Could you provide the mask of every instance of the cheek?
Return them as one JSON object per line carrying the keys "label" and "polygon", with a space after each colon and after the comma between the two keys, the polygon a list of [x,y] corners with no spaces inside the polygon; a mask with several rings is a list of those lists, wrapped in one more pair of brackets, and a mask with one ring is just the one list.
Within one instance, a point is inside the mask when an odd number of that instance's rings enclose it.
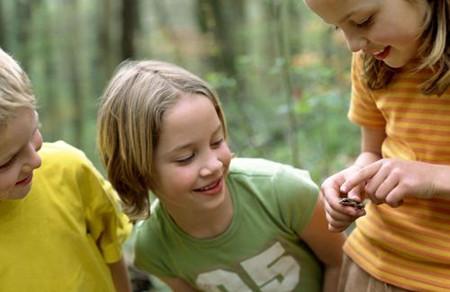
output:
{"label": "cheek", "polygon": [[39,151],[41,148],[43,143],[43,139],[41,134],[39,130],[38,129],[33,138],[33,144],[35,148],[36,151]]}
{"label": "cheek", "polygon": [[224,165],[228,167],[230,162],[232,158],[232,153],[229,148],[227,144],[225,144],[220,150],[220,159]]}
{"label": "cheek", "polygon": [[421,32],[420,25],[419,21],[415,19],[410,19],[402,21],[397,17],[390,21],[378,21],[372,29],[371,28],[369,39],[374,43],[386,45],[390,45],[396,47],[412,47],[412,45],[417,43]]}
{"label": "cheek", "polygon": [[14,187],[17,180],[17,175],[13,175],[15,174],[11,171],[7,171],[9,172],[6,174],[0,174],[0,198],[5,194],[7,193]]}
{"label": "cheek", "polygon": [[183,192],[187,189],[192,189],[196,181],[197,177],[197,173],[193,168],[189,167],[184,167],[182,168],[175,168],[168,172],[167,171],[168,175],[163,176],[162,180],[165,192]]}

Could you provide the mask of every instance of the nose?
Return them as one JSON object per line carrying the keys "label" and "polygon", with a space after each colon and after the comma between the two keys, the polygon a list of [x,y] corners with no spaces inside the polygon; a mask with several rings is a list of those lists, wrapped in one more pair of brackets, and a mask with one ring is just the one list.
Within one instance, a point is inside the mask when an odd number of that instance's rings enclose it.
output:
{"label": "nose", "polygon": [[366,48],[368,43],[367,39],[363,36],[359,34],[350,32],[344,32],[344,33],[348,48],[353,52],[357,52]]}
{"label": "nose", "polygon": [[200,170],[200,175],[203,176],[208,176],[217,172],[221,170],[223,166],[223,164],[219,157],[213,153],[209,153],[211,154],[209,156]]}

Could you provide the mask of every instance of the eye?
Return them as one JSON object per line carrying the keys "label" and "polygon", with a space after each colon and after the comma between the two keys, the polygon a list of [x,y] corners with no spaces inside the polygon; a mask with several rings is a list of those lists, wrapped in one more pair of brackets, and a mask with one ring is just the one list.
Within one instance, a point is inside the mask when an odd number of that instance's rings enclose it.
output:
{"label": "eye", "polygon": [[221,138],[213,142],[212,142],[211,146],[215,147],[219,147],[222,143],[224,140],[222,137]]}
{"label": "eye", "polygon": [[356,23],[356,27],[360,28],[364,28],[370,26],[372,23],[373,17],[371,16],[362,21],[358,23]]}
{"label": "eye", "polygon": [[175,162],[179,164],[186,164],[190,162],[195,156],[195,153],[191,153],[193,154],[176,159]]}
{"label": "eye", "polygon": [[6,169],[13,164],[14,161],[16,157],[15,155],[14,157],[2,165],[0,166],[0,170]]}

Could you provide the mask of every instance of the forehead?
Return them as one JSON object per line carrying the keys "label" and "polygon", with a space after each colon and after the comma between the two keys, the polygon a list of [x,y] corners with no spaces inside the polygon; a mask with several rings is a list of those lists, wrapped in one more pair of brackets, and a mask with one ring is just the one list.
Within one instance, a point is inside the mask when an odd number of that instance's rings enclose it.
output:
{"label": "forehead", "polygon": [[164,114],[161,125],[160,138],[158,144],[177,144],[191,140],[191,141],[203,138],[216,130],[221,124],[221,120],[220,120],[213,103],[210,99],[202,95],[192,94],[194,95],[185,95],[179,98]]}
{"label": "forehead", "polygon": [[212,117],[217,117],[216,110],[212,100],[205,96],[200,94],[184,94],[165,112],[163,119],[162,128],[168,128],[187,127],[189,123],[200,122],[204,120],[208,120]]}
{"label": "forehead", "polygon": [[306,4],[327,23],[333,24],[337,24],[350,15],[357,12],[371,8],[379,4],[379,0],[305,0]]}

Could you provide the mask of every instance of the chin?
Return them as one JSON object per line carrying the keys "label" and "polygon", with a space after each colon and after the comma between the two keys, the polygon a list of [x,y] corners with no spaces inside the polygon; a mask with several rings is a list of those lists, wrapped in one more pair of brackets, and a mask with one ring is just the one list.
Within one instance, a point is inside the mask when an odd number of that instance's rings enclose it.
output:
{"label": "chin", "polygon": [[384,62],[385,64],[391,68],[395,69],[399,69],[406,65],[405,63],[400,63],[388,62]]}
{"label": "chin", "polygon": [[31,186],[27,186],[26,188],[19,190],[15,192],[10,193],[12,194],[7,195],[5,199],[14,200],[18,200],[23,199],[29,194]]}
{"label": "chin", "polygon": [[386,65],[392,68],[398,69],[403,67],[409,63],[412,59],[413,58],[394,58],[390,59],[389,57],[382,61],[386,64]]}

